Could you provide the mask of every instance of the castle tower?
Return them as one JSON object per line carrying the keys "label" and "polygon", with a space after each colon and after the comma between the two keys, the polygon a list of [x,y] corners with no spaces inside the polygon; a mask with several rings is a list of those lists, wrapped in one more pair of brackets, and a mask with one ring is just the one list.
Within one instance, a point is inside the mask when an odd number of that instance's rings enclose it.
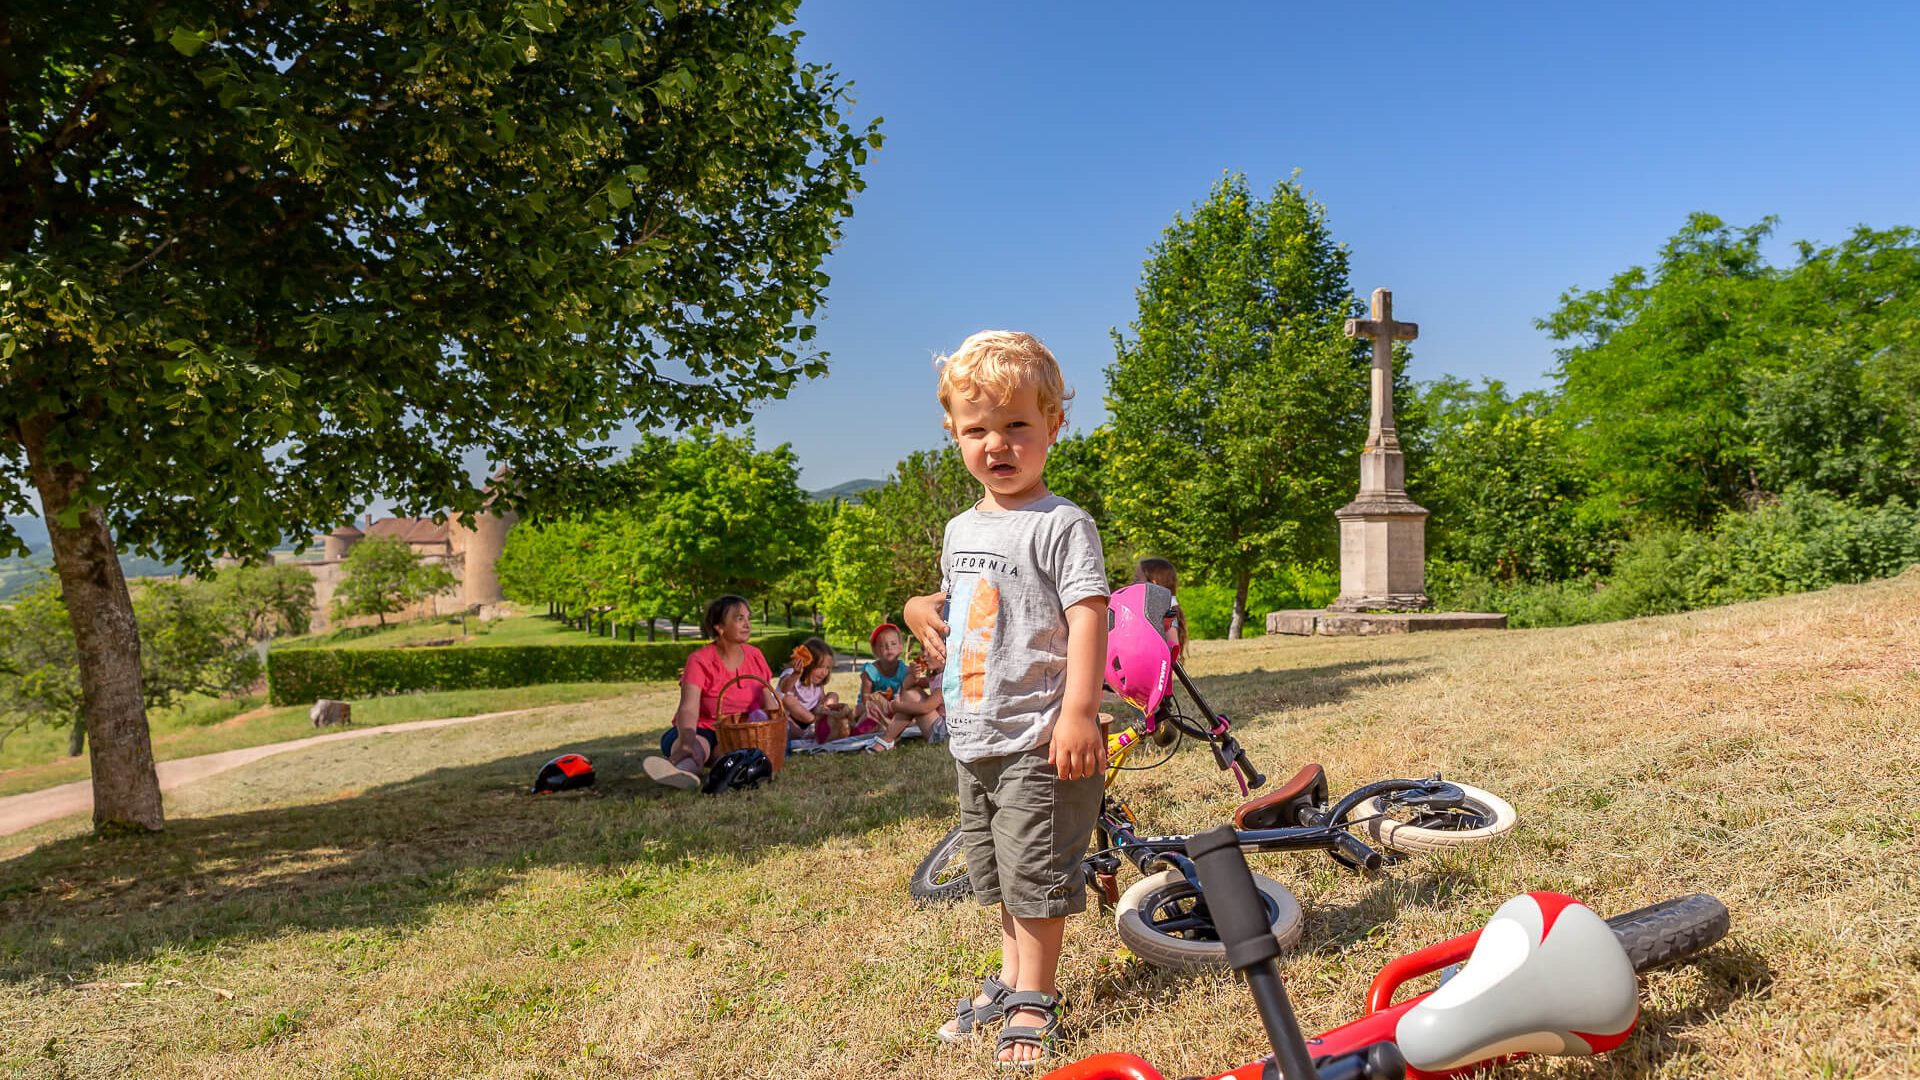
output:
{"label": "castle tower", "polygon": [[497,513],[492,509],[496,496],[490,487],[489,496],[480,513],[469,518],[465,515],[460,515],[459,524],[468,528],[450,531],[450,536],[459,536],[458,546],[464,549],[462,576],[462,598],[468,607],[499,603],[504,600],[496,570],[496,564],[504,548],[506,536],[519,519],[512,511]]}
{"label": "castle tower", "polygon": [[363,532],[347,522],[322,538],[323,559],[327,561],[338,561],[345,558],[348,550],[364,536]]}

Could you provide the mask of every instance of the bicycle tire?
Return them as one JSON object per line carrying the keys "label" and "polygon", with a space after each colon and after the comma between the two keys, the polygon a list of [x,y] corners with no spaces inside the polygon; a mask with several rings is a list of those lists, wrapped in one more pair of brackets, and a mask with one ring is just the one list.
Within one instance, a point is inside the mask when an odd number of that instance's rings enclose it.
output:
{"label": "bicycle tire", "polygon": [[[937,842],[915,870],[909,882],[909,893],[913,899],[923,904],[954,903],[974,894],[960,851],[961,841],[960,827],[956,826]],[[955,860],[959,860],[956,874]]]}
{"label": "bicycle tire", "polygon": [[1636,972],[1646,972],[1690,960],[1725,937],[1730,928],[1730,913],[1724,903],[1709,894],[1697,893],[1672,899],[1607,919],[1608,923],[1633,962]]}
{"label": "bicycle tire", "polygon": [[[1197,892],[1178,870],[1167,870],[1146,877],[1129,888],[1116,906],[1115,925],[1120,938],[1135,955],[1152,965],[1177,972],[1226,967],[1226,946],[1218,940],[1194,939],[1167,933],[1155,927],[1155,914],[1171,905],[1192,898]],[[1252,874],[1254,882],[1266,901],[1269,926],[1284,949],[1298,941],[1303,931],[1303,913],[1297,900],[1285,886],[1261,874]]]}
{"label": "bicycle tire", "polygon": [[[1465,829],[1424,826],[1382,817],[1367,823],[1364,828],[1372,843],[1405,854],[1439,851],[1489,840],[1509,832],[1517,823],[1517,813],[1510,804],[1498,796],[1484,790],[1455,782],[1466,797],[1466,807],[1490,822]],[[1355,808],[1350,817],[1385,813],[1389,806],[1388,797],[1382,796]]]}

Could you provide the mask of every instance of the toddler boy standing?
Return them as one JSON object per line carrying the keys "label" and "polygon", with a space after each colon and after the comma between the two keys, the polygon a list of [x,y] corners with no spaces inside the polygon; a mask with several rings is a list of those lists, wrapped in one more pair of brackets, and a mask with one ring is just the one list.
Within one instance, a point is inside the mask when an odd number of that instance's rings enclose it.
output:
{"label": "toddler boy standing", "polygon": [[947,524],[942,549],[942,592],[909,600],[905,619],[935,662],[944,662],[943,690],[958,778],[963,840],[973,891],[983,904],[1001,906],[1002,966],[938,1033],[949,1042],[968,1037],[984,1022],[1006,1018],[997,1042],[999,1061],[1028,1065],[1045,1055],[1058,1024],[1056,977],[1066,916],[1085,909],[1082,863],[1101,800],[1107,748],[1097,720],[1107,628],[1107,588],[1101,544],[1090,515],[1045,487],[1044,462],[1061,429],[1068,392],[1054,356],[1028,334],[987,330],[972,336],[941,367],[938,396],[967,470],[984,488],[982,500]]}

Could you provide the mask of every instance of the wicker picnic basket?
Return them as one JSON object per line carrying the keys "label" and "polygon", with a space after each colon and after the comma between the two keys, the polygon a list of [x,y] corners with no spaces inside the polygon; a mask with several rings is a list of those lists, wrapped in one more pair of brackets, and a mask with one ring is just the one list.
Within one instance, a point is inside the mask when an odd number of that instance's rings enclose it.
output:
{"label": "wicker picnic basket", "polygon": [[[766,720],[758,721],[751,720],[748,713],[718,713],[715,724],[719,753],[724,754],[738,749],[755,748],[765,752],[775,773],[783,767],[786,755],[788,725],[784,711],[778,704],[778,694],[773,692],[776,702],[775,707]],[[753,674],[742,672],[723,684],[716,700],[723,700],[733,684],[745,680],[759,683],[771,693],[775,690],[765,679]]]}

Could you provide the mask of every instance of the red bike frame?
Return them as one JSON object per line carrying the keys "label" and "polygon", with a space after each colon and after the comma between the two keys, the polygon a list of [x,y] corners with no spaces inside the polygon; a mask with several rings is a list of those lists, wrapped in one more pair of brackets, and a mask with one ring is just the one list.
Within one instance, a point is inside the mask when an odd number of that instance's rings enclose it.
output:
{"label": "red bike frame", "polygon": [[[1468,959],[1483,931],[1476,930],[1424,948],[1391,961],[1378,973],[1367,994],[1367,1015],[1308,1040],[1308,1050],[1316,1058],[1355,1053],[1379,1042],[1394,1042],[1400,1018],[1429,994],[1423,993],[1393,1005],[1393,997],[1406,982]],[[1047,1074],[1045,1080],[1166,1080],[1165,1076],[1143,1058],[1127,1053],[1106,1053],[1073,1063]],[[1527,1055],[1487,1059],[1446,1071],[1427,1071],[1408,1066],[1405,1073],[1409,1080],[1440,1080],[1468,1075],[1499,1062]],[[1263,1058],[1218,1075],[1212,1080],[1266,1080],[1271,1059]],[[1582,1035],[1598,1054],[1623,1044],[1631,1034],[1632,1028],[1613,1036]],[[1544,907],[1555,909],[1577,901],[1558,893],[1536,892],[1532,894]]]}

